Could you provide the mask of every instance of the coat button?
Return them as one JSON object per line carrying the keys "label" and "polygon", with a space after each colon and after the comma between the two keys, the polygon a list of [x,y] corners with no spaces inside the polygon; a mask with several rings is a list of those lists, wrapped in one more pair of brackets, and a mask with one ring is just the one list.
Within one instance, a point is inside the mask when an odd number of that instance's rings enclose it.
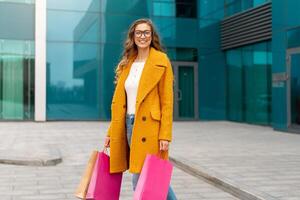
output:
{"label": "coat button", "polygon": [[125,105],[124,103],[123,108],[126,108],[126,104]]}
{"label": "coat button", "polygon": [[142,119],[144,121],[146,121],[146,116],[143,116]]}
{"label": "coat button", "polygon": [[146,142],[146,138],[144,136],[142,139],[142,142]]}

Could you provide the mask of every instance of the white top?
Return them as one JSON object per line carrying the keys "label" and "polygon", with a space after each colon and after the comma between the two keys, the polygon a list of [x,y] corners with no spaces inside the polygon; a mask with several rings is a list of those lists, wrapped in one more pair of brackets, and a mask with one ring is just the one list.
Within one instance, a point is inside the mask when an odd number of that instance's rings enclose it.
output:
{"label": "white top", "polygon": [[141,62],[133,62],[132,66],[131,66],[129,74],[125,82],[125,88],[127,95],[127,113],[130,114],[134,114],[135,112],[135,105],[137,94],[138,87],[141,75],[144,67],[145,61]]}

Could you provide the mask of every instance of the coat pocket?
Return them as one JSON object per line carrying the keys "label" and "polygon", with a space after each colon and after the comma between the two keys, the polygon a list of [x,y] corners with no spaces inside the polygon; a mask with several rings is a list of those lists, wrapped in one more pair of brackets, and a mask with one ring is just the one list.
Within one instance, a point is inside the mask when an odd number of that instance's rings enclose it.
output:
{"label": "coat pocket", "polygon": [[157,109],[153,109],[149,112],[151,112],[151,117],[156,120],[159,120],[160,122],[161,118],[161,111]]}

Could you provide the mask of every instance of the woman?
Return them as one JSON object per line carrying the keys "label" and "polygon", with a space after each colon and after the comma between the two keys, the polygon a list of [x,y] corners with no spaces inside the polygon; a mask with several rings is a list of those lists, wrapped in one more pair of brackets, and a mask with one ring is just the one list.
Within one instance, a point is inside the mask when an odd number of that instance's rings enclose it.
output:
{"label": "woman", "polygon": [[[110,147],[110,173],[125,172],[128,168],[133,175],[132,182],[134,191],[145,159],[147,154],[156,154],[160,151],[163,158],[168,160],[168,153],[169,145],[172,139],[173,96],[173,74],[170,62],[166,54],[162,52],[160,40],[151,20],[147,19],[139,19],[132,24],[128,31],[127,38],[125,42],[123,56],[116,69],[115,83],[116,85],[111,106],[111,112],[112,116],[104,146]],[[170,186],[167,199],[176,199],[175,194]]]}

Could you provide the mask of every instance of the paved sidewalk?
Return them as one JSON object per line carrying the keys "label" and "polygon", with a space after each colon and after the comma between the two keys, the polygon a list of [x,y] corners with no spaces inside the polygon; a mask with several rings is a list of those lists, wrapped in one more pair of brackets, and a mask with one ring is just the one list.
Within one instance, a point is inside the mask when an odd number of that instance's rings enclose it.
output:
{"label": "paved sidewalk", "polygon": [[[2,122],[0,125],[0,150],[3,151],[9,149],[21,151],[24,150],[25,154],[33,154],[37,151],[46,152],[45,147],[59,150],[62,157],[62,163],[55,166],[24,166],[0,164],[0,193],[1,199],[10,200],[68,200],[75,199],[73,195],[91,151],[96,148],[100,149],[103,144],[104,132],[107,128],[108,122],[49,122],[45,123],[23,122]],[[174,190],[177,195],[179,200],[197,200],[201,199],[206,200],[234,200],[236,198],[200,179],[194,177],[186,173],[175,167],[171,183]],[[129,174],[125,173],[122,185],[121,200],[127,200],[132,199],[131,178]],[[175,145],[182,145],[181,142]],[[184,144],[183,149],[188,144]],[[177,131],[176,135],[181,133]],[[175,147],[179,149],[182,147]]]}
{"label": "paved sidewalk", "polygon": [[267,127],[227,122],[178,122],[174,124],[174,142],[171,149],[174,158],[195,169],[209,174],[213,174],[222,179],[250,192],[265,197],[262,199],[300,200],[300,135],[274,131],[271,127]]}

